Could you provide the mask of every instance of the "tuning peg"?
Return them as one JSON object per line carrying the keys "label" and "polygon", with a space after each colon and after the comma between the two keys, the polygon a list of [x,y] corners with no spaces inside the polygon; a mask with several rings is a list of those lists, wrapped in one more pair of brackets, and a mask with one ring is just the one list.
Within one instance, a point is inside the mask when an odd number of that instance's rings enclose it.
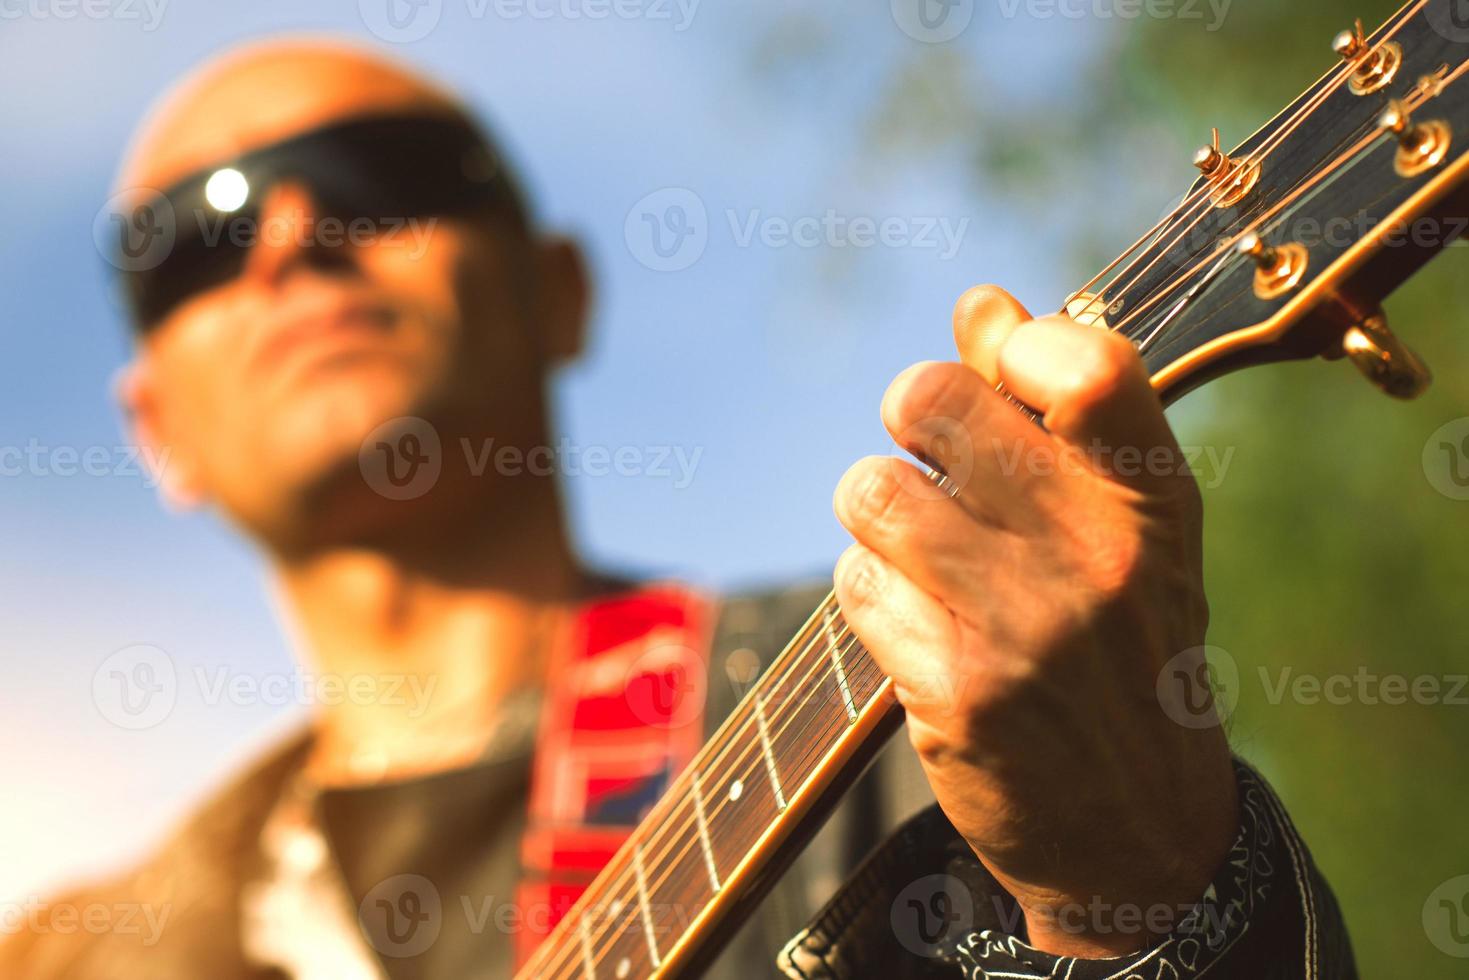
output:
{"label": "tuning peg", "polygon": [[1439,119],[1416,124],[1412,122],[1408,108],[1402,101],[1392,100],[1379,116],[1377,122],[1378,128],[1398,139],[1399,147],[1395,160],[1395,169],[1402,177],[1416,176],[1442,163],[1446,157],[1452,141],[1450,125]]}
{"label": "tuning peg", "polygon": [[1341,351],[1372,384],[1391,397],[1402,399],[1416,398],[1428,388],[1432,380],[1432,373],[1419,356],[1397,338],[1388,327],[1385,314],[1380,310],[1367,316],[1346,331],[1343,337]]}
{"label": "tuning peg", "polygon": [[1210,196],[1217,207],[1227,207],[1238,203],[1253,189],[1259,179],[1260,165],[1247,165],[1230,157],[1220,149],[1220,138],[1218,128],[1212,130],[1212,143],[1200,148],[1194,155],[1193,164],[1213,186]]}
{"label": "tuning peg", "polygon": [[1257,264],[1253,290],[1260,299],[1274,299],[1292,290],[1300,283],[1309,263],[1309,253],[1300,243],[1288,243],[1273,247],[1266,244],[1257,233],[1250,231],[1241,236],[1236,245],[1237,253],[1252,259]]}
{"label": "tuning peg", "polygon": [[1402,64],[1403,57],[1401,45],[1394,41],[1386,41],[1374,47],[1368,46],[1361,20],[1357,19],[1353,29],[1340,32],[1333,40],[1332,48],[1347,64],[1356,64],[1349,82],[1350,91],[1358,95],[1366,95],[1380,90],[1392,82]]}

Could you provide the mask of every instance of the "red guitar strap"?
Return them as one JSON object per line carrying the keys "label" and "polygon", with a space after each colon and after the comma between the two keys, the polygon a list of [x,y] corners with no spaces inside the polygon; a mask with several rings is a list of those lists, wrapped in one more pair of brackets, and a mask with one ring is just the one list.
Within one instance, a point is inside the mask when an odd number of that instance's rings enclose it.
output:
{"label": "red guitar strap", "polygon": [[523,963],[591,882],[703,743],[709,655],[715,611],[714,601],[677,586],[657,585],[587,602],[552,656],[551,682],[541,718],[532,773],[528,820],[521,847],[522,876],[516,893],[523,926],[517,937],[517,963]]}

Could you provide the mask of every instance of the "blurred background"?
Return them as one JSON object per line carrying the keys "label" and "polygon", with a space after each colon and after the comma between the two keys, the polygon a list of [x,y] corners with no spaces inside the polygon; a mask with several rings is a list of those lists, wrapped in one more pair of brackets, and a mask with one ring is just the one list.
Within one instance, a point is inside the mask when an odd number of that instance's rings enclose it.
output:
{"label": "blurred background", "polygon": [[[278,32],[331,32],[388,50],[457,87],[493,124],[526,178],[545,224],[580,237],[591,257],[599,292],[590,354],[557,383],[560,426],[576,446],[677,447],[693,466],[636,477],[584,474],[567,481],[579,544],[591,562],[734,589],[826,575],[845,538],[829,509],[836,479],[862,453],[892,451],[876,413],[886,382],[913,360],[950,357],[949,310],[965,286],[993,280],[1045,313],[1162,215],[1191,181],[1190,152],[1218,125],[1227,146],[1245,137],[1331,65],[1330,38],[1357,15],[1372,29],[1398,6],[1393,0],[1121,3],[956,0],[937,27],[916,20],[908,3],[531,0],[386,1],[25,0],[0,6],[0,274],[6,310],[0,377],[0,726],[7,786],[0,814],[0,902],[23,902],[136,857],[229,770],[304,716],[299,697],[218,704],[196,679],[294,670],[257,557],[210,516],[164,513],[120,426],[110,388],[129,341],[93,227],[130,129],[177,75],[228,44]],[[1237,750],[1272,778],[1344,904],[1364,976],[1462,977],[1469,941],[1433,915],[1439,886],[1469,872],[1469,693],[1454,681],[1468,672],[1469,492],[1433,468],[1439,431],[1469,434],[1469,274],[1456,248],[1389,302],[1397,331],[1437,368],[1437,385],[1416,404],[1390,403],[1339,362],[1259,368],[1194,393],[1170,413],[1185,445],[1211,446],[1227,464],[1205,486],[1213,646],[1240,678],[1230,727]],[[180,676],[171,712],[142,731],[115,726],[93,699],[93,677],[109,655],[138,643],[166,650]],[[1280,694],[1283,680],[1365,675],[1439,678],[1440,697],[1396,706],[1357,693],[1338,704]],[[652,240],[639,215],[674,208],[693,222],[675,249]],[[894,229],[882,242],[858,241],[857,219]]]}

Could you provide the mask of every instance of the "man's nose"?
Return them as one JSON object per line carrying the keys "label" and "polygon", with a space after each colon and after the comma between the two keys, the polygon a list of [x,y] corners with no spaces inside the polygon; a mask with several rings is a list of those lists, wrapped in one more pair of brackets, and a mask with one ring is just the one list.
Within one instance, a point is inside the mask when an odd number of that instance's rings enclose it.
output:
{"label": "man's nose", "polygon": [[244,276],[272,286],[279,283],[297,266],[326,260],[328,249],[315,237],[321,208],[310,191],[303,183],[289,181],[276,184],[267,189],[259,211],[257,233],[246,263]]}

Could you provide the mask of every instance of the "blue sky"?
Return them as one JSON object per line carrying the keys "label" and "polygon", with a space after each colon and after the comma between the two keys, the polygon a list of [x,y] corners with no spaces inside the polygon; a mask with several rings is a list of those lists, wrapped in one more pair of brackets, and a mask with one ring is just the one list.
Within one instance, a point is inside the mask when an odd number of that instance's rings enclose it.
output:
{"label": "blue sky", "polygon": [[[825,575],[846,540],[830,512],[830,492],[844,468],[864,453],[891,451],[876,412],[887,381],[913,360],[949,356],[949,309],[962,288],[979,281],[1002,281],[1039,311],[1058,306],[1070,283],[1046,258],[1074,225],[1050,220],[1028,228],[1004,187],[977,187],[971,172],[945,154],[875,162],[868,134],[871,108],[907,63],[947,48],[982,66],[982,97],[1039,111],[1073,97],[1107,23],[1004,17],[979,5],[958,37],[933,46],[904,33],[888,4],[742,2],[679,7],[629,1],[642,17],[587,18],[590,0],[546,0],[536,18],[465,0],[440,0],[438,24],[421,40],[384,46],[455,86],[491,118],[526,177],[546,224],[582,239],[599,285],[590,353],[556,383],[562,431],[579,446],[680,446],[699,453],[692,480],[590,476],[568,481],[577,539],[589,560],[730,587]],[[127,454],[108,390],[128,346],[91,229],[128,132],[169,81],[223,45],[279,31],[327,31],[381,44],[365,27],[377,1],[321,3],[106,0],[107,18],[58,17],[60,0],[27,0],[0,21],[0,215],[0,267],[6,306],[0,374],[0,447],[43,461],[0,476],[0,671],[0,734],[7,749],[8,806],[0,812],[0,900],[43,892],[60,881],[117,862],[159,836],[222,772],[300,715],[299,705],[212,706],[184,682],[170,717],[147,731],[120,730],[98,714],[92,676],[112,653],[138,643],[164,649],[181,670],[290,671],[291,658],[255,555],[210,516],[165,514]],[[639,202],[671,190],[705,209],[703,253],[677,272],[652,269],[635,232]],[[853,229],[810,245],[784,241],[782,227],[826,217],[896,222],[891,242],[861,246]],[[68,474],[66,450],[103,459],[105,475]]]}

